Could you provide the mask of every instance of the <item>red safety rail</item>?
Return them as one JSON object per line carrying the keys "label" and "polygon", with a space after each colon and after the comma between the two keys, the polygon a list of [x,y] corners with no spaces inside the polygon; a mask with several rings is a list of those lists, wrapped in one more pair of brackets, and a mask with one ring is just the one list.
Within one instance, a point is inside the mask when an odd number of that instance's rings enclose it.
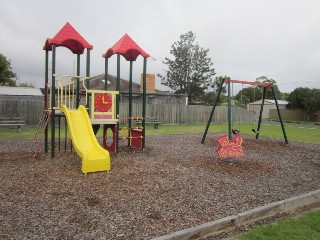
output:
{"label": "red safety rail", "polygon": [[[266,83],[254,82],[250,81],[238,80],[231,80],[230,78],[230,82],[233,83],[238,83],[252,85],[260,86],[265,87],[271,87],[274,85],[271,83]],[[227,83],[228,83],[228,79],[224,79],[224,82]]]}
{"label": "red safety rail", "polygon": [[144,136],[140,136],[136,137],[121,137],[117,138],[120,140],[131,139],[142,139],[143,137]]}
{"label": "red safety rail", "polygon": [[118,129],[121,130],[128,130],[139,129],[143,129],[143,127],[131,127],[133,128],[126,127],[122,127]]}
{"label": "red safety rail", "polygon": [[143,117],[130,117],[128,118],[119,118],[119,120],[143,120]]}

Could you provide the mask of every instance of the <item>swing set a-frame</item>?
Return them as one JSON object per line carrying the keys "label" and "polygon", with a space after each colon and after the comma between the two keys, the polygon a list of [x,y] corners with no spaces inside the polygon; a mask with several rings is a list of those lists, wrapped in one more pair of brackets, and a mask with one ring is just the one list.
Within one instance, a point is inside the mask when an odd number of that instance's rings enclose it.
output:
{"label": "swing set a-frame", "polygon": [[232,127],[231,104],[231,92],[230,87],[231,83],[239,83],[245,85],[251,85],[263,87],[262,101],[260,111],[257,129],[253,129],[253,132],[256,133],[256,139],[258,139],[261,130],[262,116],[265,98],[267,88],[270,88],[272,91],[273,97],[275,101],[276,106],[278,115],[282,130],[285,142],[286,143],[288,143],[288,141],[286,133],[283,122],[281,116],[278,103],[273,86],[273,84],[269,82],[264,82],[262,83],[258,82],[254,82],[239,80],[232,80],[229,78],[224,78],[219,87],[217,96],[211,111],[201,143],[204,143],[205,141],[210,124],[214,115],[215,109],[217,105],[224,83],[226,83],[228,87],[228,137],[231,142],[232,136],[232,131],[233,131]]}

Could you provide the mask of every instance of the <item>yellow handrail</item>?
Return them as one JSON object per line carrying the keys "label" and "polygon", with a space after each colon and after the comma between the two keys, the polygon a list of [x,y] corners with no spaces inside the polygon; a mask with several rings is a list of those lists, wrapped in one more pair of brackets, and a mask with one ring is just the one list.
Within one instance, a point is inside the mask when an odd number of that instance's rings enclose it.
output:
{"label": "yellow handrail", "polygon": [[[87,88],[85,87],[85,83],[84,83],[86,79],[89,79],[89,77],[83,76],[66,75],[62,74],[54,74],[52,75],[58,78],[54,81],[56,81],[57,95],[57,104],[54,105],[56,106],[52,106],[51,96],[49,99],[49,105],[50,109],[59,109],[62,104],[67,106],[70,109],[75,109],[75,92],[80,90],[76,88],[76,82],[78,78],[81,81],[83,86],[86,91],[86,106],[87,104]],[[51,81],[50,88],[50,94],[55,94],[55,88],[53,91],[52,87],[52,83]]]}

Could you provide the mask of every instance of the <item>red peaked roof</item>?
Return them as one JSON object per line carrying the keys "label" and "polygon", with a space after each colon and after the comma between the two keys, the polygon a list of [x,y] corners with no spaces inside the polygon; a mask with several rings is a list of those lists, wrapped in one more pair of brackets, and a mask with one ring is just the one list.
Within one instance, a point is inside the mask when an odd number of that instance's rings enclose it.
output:
{"label": "red peaked roof", "polygon": [[43,50],[47,50],[51,51],[53,45],[66,47],[70,50],[75,54],[81,54],[83,53],[85,48],[89,49],[93,49],[93,46],[88,43],[71,25],[68,21],[57,34],[52,38],[48,38],[45,43]]}
{"label": "red peaked roof", "polygon": [[128,61],[135,61],[140,54],[144,57],[148,58],[150,55],[142,50],[130,37],[128,34],[125,34],[114,46],[108,49],[106,53],[101,57],[105,58],[109,58],[114,54],[120,54]]}

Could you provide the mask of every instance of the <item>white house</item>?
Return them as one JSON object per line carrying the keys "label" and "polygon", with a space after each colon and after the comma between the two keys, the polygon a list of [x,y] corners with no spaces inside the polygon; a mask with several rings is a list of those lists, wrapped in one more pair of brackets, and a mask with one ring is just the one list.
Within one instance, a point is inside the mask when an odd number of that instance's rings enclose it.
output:
{"label": "white house", "polygon": [[5,96],[39,96],[43,96],[42,92],[38,88],[22,87],[16,87],[4,86],[0,86],[0,95]]}
{"label": "white house", "polygon": [[[276,107],[275,100],[265,99],[264,104],[262,115],[262,119],[269,119],[269,111],[272,109],[277,109]],[[262,103],[262,100],[258,100],[260,101],[253,102],[248,104],[247,106],[247,110],[254,113],[257,119],[258,118],[259,118],[260,111]],[[284,100],[277,100],[279,108],[280,109],[286,109],[286,104],[287,106],[288,102]]]}

